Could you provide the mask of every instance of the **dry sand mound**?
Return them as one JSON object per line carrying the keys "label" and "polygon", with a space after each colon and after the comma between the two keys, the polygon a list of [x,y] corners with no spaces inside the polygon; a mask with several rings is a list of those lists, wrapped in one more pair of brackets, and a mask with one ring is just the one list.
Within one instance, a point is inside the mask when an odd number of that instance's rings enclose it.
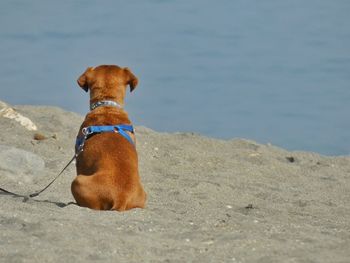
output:
{"label": "dry sand mound", "polygon": [[[70,184],[76,174],[74,165],[70,166],[63,176],[48,190],[38,197],[29,200],[0,193],[0,262],[268,262],[350,262],[350,157],[328,157],[306,152],[291,152],[269,145],[262,145],[252,141],[238,139],[226,141],[207,138],[196,134],[182,133],[169,134],[156,132],[143,127],[136,127],[141,177],[148,195],[148,204],[146,210],[137,209],[122,213],[111,211],[101,212],[66,204],[73,201],[70,191]],[[54,107],[20,106],[13,108],[16,112],[32,121],[38,130],[29,130],[17,120],[0,116],[0,186],[13,191],[28,194],[43,187],[60,171],[73,155],[75,136],[83,117]]]}

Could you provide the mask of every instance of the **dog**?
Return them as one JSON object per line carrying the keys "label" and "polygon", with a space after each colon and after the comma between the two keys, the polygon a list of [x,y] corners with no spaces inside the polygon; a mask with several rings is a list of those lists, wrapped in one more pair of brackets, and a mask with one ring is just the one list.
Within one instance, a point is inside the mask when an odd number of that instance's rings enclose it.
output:
{"label": "dog", "polygon": [[[124,68],[114,65],[102,65],[97,67],[88,67],[84,73],[77,80],[79,86],[87,92],[90,91],[90,111],[86,116],[77,135],[76,156],[76,167],[77,175],[71,185],[71,191],[78,205],[98,210],[112,210],[123,211],[135,208],[145,208],[146,194],[141,183],[138,170],[138,158],[135,146],[135,136],[127,112],[123,109],[126,90],[129,85],[131,93],[136,87],[139,81],[129,68]],[[107,130],[100,127],[109,127]]]}

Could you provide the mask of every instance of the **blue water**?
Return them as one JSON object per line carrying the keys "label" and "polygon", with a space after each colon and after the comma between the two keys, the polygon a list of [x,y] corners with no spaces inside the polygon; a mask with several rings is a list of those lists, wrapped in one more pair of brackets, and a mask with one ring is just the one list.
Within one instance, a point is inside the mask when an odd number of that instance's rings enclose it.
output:
{"label": "blue water", "polygon": [[135,124],[146,126],[159,131],[192,131],[219,138],[247,138],[263,143],[270,143],[292,150],[307,150],[329,155],[350,155],[350,0],[249,0],[191,1],[180,0],[106,1],[20,1],[0,1],[0,99],[13,104],[35,104],[54,105],[83,114],[88,111],[88,96],[76,85],[76,79],[87,67],[102,64],[116,64],[130,67],[140,81],[138,88],[128,96],[126,108]]}

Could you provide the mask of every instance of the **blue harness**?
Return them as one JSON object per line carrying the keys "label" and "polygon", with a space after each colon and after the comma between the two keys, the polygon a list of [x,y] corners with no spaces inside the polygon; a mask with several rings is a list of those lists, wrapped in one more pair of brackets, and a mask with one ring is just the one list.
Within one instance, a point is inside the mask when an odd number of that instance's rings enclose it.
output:
{"label": "blue harness", "polygon": [[92,126],[86,127],[82,129],[83,136],[81,136],[77,137],[76,142],[76,155],[77,155],[84,150],[83,149],[85,142],[91,135],[106,132],[113,132],[118,133],[124,137],[126,139],[133,145],[135,144],[127,132],[135,133],[132,125],[118,124],[120,125],[104,126]]}

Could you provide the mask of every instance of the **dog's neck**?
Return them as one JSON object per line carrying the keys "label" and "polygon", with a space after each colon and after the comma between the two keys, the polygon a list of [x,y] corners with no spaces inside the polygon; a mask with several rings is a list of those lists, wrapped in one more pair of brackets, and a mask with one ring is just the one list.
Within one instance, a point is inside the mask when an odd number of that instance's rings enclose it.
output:
{"label": "dog's neck", "polygon": [[122,108],[122,106],[118,103],[114,101],[110,100],[100,100],[102,101],[98,101],[90,104],[90,109],[91,111],[97,108],[97,107],[104,106],[114,107],[118,108]]}

